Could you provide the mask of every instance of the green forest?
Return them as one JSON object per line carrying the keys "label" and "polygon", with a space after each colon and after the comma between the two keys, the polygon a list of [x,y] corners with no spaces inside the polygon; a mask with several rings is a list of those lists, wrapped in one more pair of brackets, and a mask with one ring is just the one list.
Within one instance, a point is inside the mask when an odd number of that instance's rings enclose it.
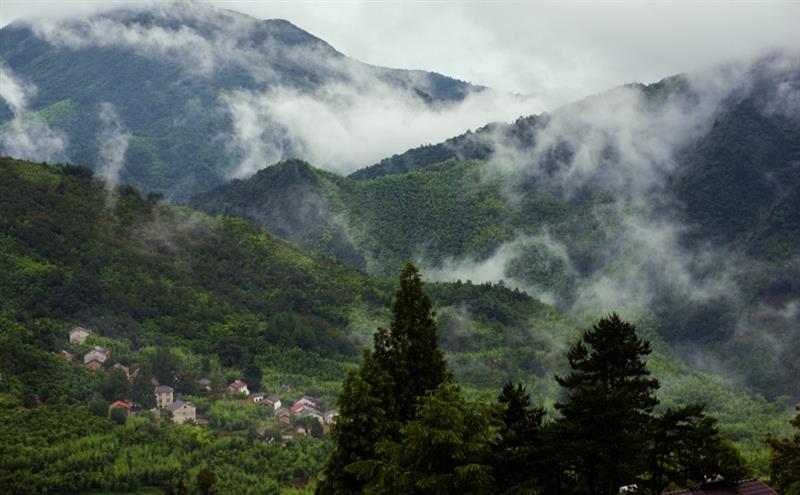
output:
{"label": "green forest", "polygon": [[[395,278],[370,275],[339,264],[327,256],[306,253],[243,219],[208,216],[190,209],[162,204],[157,194],[144,195],[129,186],[111,187],[80,166],[37,164],[0,158],[0,295],[0,489],[5,493],[289,493],[329,489],[335,464],[345,470],[342,447],[354,408],[356,429],[379,421],[380,455],[359,454],[357,465],[342,472],[378,492],[386,487],[366,473],[394,476],[406,471],[453,469],[491,491],[500,461],[488,459],[502,451],[524,465],[542,452],[516,452],[508,429],[524,428],[522,435],[549,435],[568,404],[578,357],[570,350],[600,315],[574,318],[503,284],[425,283],[427,312],[401,314],[404,303]],[[725,379],[693,371],[677,359],[658,335],[658,322],[649,314],[628,314],[626,320],[636,322],[636,339],[649,342],[640,357],[659,386],[647,381],[648,402],[637,410],[649,428],[674,426],[665,417],[699,429],[746,473],[773,478],[790,487],[793,470],[776,471],[774,459],[793,458],[791,410],[785,400],[768,401]],[[391,388],[366,397],[359,376],[372,366],[381,349],[393,349],[400,326],[428,333],[403,339],[413,356],[432,353],[415,376],[432,376],[424,383],[388,374],[410,387],[395,398]],[[323,431],[299,417],[287,425],[279,423],[274,412],[225,393],[225,386],[237,378],[288,403],[306,395],[318,397],[323,409],[338,409],[342,421]],[[439,418],[451,426],[477,428],[457,432],[465,466],[443,459],[440,466],[415,467],[404,442],[419,452],[437,448],[429,428],[439,429]],[[195,405],[202,424],[177,424],[153,417],[153,383],[170,384],[177,396]],[[96,346],[112,350],[112,359],[97,371],[82,365],[80,356]],[[514,403],[524,420],[522,426],[502,425],[504,404]],[[68,331],[76,325],[94,330],[84,344],[68,342]],[[118,400],[135,402],[139,410],[130,418],[107,406]],[[540,479],[518,480],[528,489],[549,493]],[[130,380],[110,361],[138,370]],[[696,478],[667,478],[676,486]],[[650,471],[634,466],[636,481]],[[405,271],[399,282],[420,281]],[[585,482],[573,477],[563,481],[574,487]],[[414,475],[403,483],[430,483]],[[209,379],[209,388],[198,385],[199,378]],[[298,425],[311,434],[295,434]]]}

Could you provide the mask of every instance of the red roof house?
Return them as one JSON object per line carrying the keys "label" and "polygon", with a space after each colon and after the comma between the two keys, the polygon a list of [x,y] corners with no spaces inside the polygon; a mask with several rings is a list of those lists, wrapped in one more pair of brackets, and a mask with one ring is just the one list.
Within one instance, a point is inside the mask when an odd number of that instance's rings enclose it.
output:
{"label": "red roof house", "polygon": [[119,401],[119,400],[114,402],[109,405],[109,411],[115,408],[121,408],[125,409],[128,415],[130,414],[131,407],[129,403],[123,401]]}

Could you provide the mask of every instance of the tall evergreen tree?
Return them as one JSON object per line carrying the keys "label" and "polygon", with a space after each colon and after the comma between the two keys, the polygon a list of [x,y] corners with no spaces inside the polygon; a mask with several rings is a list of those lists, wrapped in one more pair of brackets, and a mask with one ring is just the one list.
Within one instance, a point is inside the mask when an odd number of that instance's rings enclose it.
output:
{"label": "tall evergreen tree", "polygon": [[785,495],[800,495],[800,405],[797,406],[798,414],[790,423],[797,429],[792,438],[780,439],[769,436],[767,440],[770,447],[770,478],[778,492]]}
{"label": "tall evergreen tree", "polygon": [[497,493],[492,475],[490,460],[497,429],[494,411],[466,401],[456,384],[444,383],[431,394],[421,399],[415,418],[403,424],[397,441],[386,439],[378,447],[380,458],[362,461],[351,466],[351,470],[368,481],[363,489],[365,494],[475,494],[490,494]]}
{"label": "tall evergreen tree", "polygon": [[572,459],[575,478],[575,492],[593,495],[617,495],[621,487],[635,482],[643,467],[642,453],[645,449],[651,413],[658,401],[654,394],[660,383],[651,377],[643,359],[651,353],[650,345],[637,337],[634,326],[621,320],[618,315],[612,314],[601,320],[583,335],[582,340],[571,347],[567,358],[573,371],[566,377],[555,377],[559,384],[569,389],[568,401],[555,404],[563,416],[556,422],[563,447]]}
{"label": "tall evergreen tree", "polygon": [[357,370],[352,371],[344,381],[342,392],[338,399],[338,416],[331,433],[335,448],[328,460],[324,470],[324,478],[318,485],[316,493],[341,495],[361,493],[363,484],[354,473],[348,471],[348,466],[360,461],[376,457],[375,446],[389,436],[391,429],[399,427],[391,418],[393,411],[393,401],[390,394],[392,384],[390,375],[378,365],[371,350],[365,350],[363,365]]}
{"label": "tall evergreen tree", "polygon": [[544,409],[540,407],[531,407],[530,398],[522,384],[515,386],[509,381],[503,388],[497,402],[501,408],[500,416],[501,422],[498,441],[493,450],[493,474],[496,481],[497,493],[526,493],[535,490],[538,485],[538,478],[535,474],[541,472],[540,463],[542,456],[543,425]]}
{"label": "tall evergreen tree", "polygon": [[721,476],[731,489],[736,482],[747,475],[744,461],[733,446],[719,435],[715,419],[705,415],[701,405],[690,405],[675,409],[670,409],[652,419],[646,469],[639,484],[642,493],[659,495],[671,487],[690,487],[700,484],[710,477]]}
{"label": "tall evergreen tree", "polygon": [[414,418],[419,400],[449,379],[444,356],[438,346],[434,314],[431,299],[423,289],[419,271],[410,263],[406,263],[400,275],[399,285],[392,304],[392,321],[389,329],[379,328],[374,336],[373,351],[365,351],[363,365],[345,380],[339,400],[339,416],[332,433],[336,447],[326,466],[323,479],[318,486],[317,493],[322,494],[360,493],[364,483],[356,478],[349,467],[354,463],[377,458],[376,445],[385,440],[398,441],[404,424]]}
{"label": "tall evergreen tree", "polygon": [[393,318],[388,333],[380,329],[375,339],[375,354],[378,361],[391,375],[394,382],[394,396],[397,407],[398,420],[407,421],[414,417],[418,398],[423,396],[435,389],[448,378],[444,356],[438,346],[437,327],[431,298],[423,289],[420,273],[412,263],[406,263],[401,272],[392,307]]}

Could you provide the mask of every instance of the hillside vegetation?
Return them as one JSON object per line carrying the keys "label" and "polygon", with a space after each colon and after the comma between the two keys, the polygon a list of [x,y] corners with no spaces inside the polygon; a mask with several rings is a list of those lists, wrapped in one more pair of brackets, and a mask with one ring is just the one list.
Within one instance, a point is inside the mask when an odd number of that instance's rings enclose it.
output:
{"label": "hillside vegetation", "polygon": [[[4,436],[0,456],[4,473],[14,473],[1,486],[82,491],[93,489],[128,491],[150,486],[193,484],[204,466],[214,470],[220,487],[245,493],[266,493],[315,480],[330,448],[327,439],[300,438],[287,449],[260,441],[254,435],[276,428],[270,415],[198,389],[196,379],[209,376],[217,388],[237,377],[289,401],[304,394],[317,395],[325,407],[333,407],[346,373],[360,362],[358,349],[369,341],[377,326],[387,324],[392,284],[298,249],[243,220],[208,215],[159,203],[156,196],[145,197],[126,185],[112,192],[86,168],[69,165],[46,165],[1,158],[0,291],[2,295],[0,393]],[[509,379],[526,384],[534,400],[550,407],[560,394],[552,375],[566,368],[564,352],[583,324],[517,290],[498,284],[430,283],[429,289],[437,308],[438,334],[450,367],[470,397],[486,401]],[[769,403],[721,378],[701,374],[676,361],[668,346],[658,340],[656,323],[645,315],[638,315],[641,331],[656,342],[650,365],[663,384],[662,401],[665,407],[701,400],[720,421],[722,433],[737,442],[752,468],[763,473],[767,466],[766,433],[784,434],[788,416],[784,403]],[[129,419],[122,427],[105,415],[108,402],[131,399],[149,408],[153,400],[152,377],[173,386],[179,395],[193,401],[209,423],[208,427],[155,423],[145,415]],[[96,344],[112,350],[113,361],[144,370],[129,386],[113,371],[94,371],[58,355],[63,348],[79,356]],[[66,333],[75,323],[96,330],[86,345],[67,344]]]}
{"label": "hillside vegetation", "polygon": [[190,205],[207,212],[245,217],[309,250],[374,274],[391,275],[409,258],[421,266],[428,276],[441,280],[504,280],[573,315],[621,309],[655,314],[661,337],[680,350],[682,358],[708,371],[726,373],[765,395],[800,397],[798,360],[792,358],[800,348],[800,281],[797,193],[800,182],[800,123],[789,102],[782,106],[782,88],[799,81],[797,60],[779,55],[758,60],[728,81],[725,90],[706,88],[702,76],[677,76],[648,86],[634,85],[589,98],[546,115],[521,118],[511,125],[493,124],[436,145],[422,146],[345,177],[291,159],[193,198]]}

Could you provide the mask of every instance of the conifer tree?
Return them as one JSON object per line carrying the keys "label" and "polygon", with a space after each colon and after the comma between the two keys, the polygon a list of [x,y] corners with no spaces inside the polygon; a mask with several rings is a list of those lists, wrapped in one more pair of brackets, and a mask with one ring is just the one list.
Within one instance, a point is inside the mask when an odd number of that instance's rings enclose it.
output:
{"label": "conifer tree", "polygon": [[770,478],[778,492],[785,495],[800,495],[800,405],[797,406],[798,414],[790,423],[797,429],[792,438],[780,439],[769,436],[767,440],[770,447]]}
{"label": "conifer tree", "polygon": [[491,471],[490,458],[497,429],[494,413],[487,408],[465,401],[457,385],[446,381],[432,393],[421,399],[414,419],[403,424],[397,441],[386,439],[378,447],[380,454],[379,459],[361,461],[351,466],[351,470],[367,481],[364,490],[364,494],[490,494],[497,493]]}
{"label": "conifer tree", "polygon": [[556,377],[557,382],[569,390],[568,401],[555,404],[562,416],[556,423],[563,447],[572,459],[575,476],[575,492],[596,495],[617,495],[621,486],[633,484],[643,469],[642,453],[645,449],[651,412],[658,401],[654,394],[660,383],[650,377],[643,358],[652,353],[649,344],[637,338],[634,326],[621,320],[618,315],[612,314],[601,320],[583,335],[582,340],[571,347],[568,353],[568,361],[573,371],[566,377]]}
{"label": "conifer tree", "polygon": [[438,346],[437,327],[430,297],[423,289],[420,273],[412,263],[406,263],[400,274],[399,287],[396,292],[392,307],[393,318],[388,333],[380,330],[375,339],[375,356],[382,367],[390,373],[394,382],[394,395],[399,421],[407,421],[414,417],[418,398],[423,396],[435,389],[448,378],[444,356]]}
{"label": "conifer tree", "polygon": [[378,458],[375,445],[385,440],[398,441],[404,424],[414,418],[419,400],[449,379],[443,354],[438,347],[435,319],[431,299],[423,289],[419,271],[410,263],[406,263],[400,275],[399,285],[392,304],[392,321],[389,329],[379,328],[374,336],[373,350],[365,351],[363,365],[346,378],[339,400],[339,416],[332,433],[336,447],[326,466],[323,479],[318,486],[317,494],[360,493],[364,484],[354,475],[350,466],[356,462]]}
{"label": "conifer tree", "polygon": [[493,471],[498,493],[519,493],[535,489],[538,483],[536,473],[541,472],[540,463],[542,456],[542,442],[544,409],[540,407],[531,407],[530,398],[522,384],[515,386],[509,381],[503,388],[498,398],[498,405],[502,408],[500,414],[501,424],[498,443],[494,446]]}
{"label": "conifer tree", "polygon": [[669,410],[653,418],[649,435],[648,459],[646,469],[639,484],[642,493],[659,495],[671,487],[691,487],[702,483],[709,478],[719,476],[732,488],[738,480],[743,479],[747,474],[744,461],[734,447],[719,435],[715,419],[704,414],[702,406],[697,404]]}

